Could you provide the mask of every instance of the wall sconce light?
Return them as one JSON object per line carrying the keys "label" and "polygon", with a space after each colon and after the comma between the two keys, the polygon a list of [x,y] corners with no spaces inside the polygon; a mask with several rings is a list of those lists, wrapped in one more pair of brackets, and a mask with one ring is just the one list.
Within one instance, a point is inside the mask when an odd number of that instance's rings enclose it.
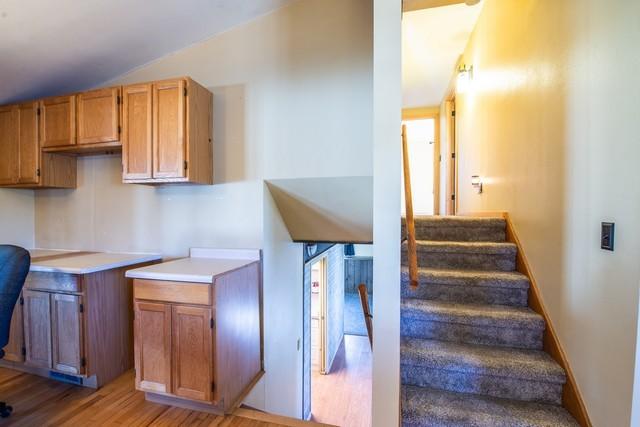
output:
{"label": "wall sconce light", "polygon": [[458,70],[457,83],[456,88],[458,93],[464,93],[469,88],[470,82],[473,78],[473,66],[468,66],[464,64],[459,66]]}
{"label": "wall sconce light", "polygon": [[477,175],[475,175],[471,177],[471,182],[472,186],[476,189],[477,193],[480,194],[483,192],[483,185],[481,177]]}

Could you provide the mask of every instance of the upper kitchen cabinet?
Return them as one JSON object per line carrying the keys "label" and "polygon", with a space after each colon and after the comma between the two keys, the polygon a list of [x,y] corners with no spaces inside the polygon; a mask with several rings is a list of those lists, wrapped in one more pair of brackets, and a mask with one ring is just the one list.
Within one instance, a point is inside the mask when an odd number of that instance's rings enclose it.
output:
{"label": "upper kitchen cabinet", "polygon": [[40,135],[41,131],[41,117],[38,113],[40,104],[36,102],[25,103],[0,107],[0,186],[22,188],[76,188],[76,164],[75,159],[64,156],[42,152]]}
{"label": "upper kitchen cabinet", "polygon": [[212,93],[188,77],[168,80],[127,86],[123,87],[122,140],[123,182],[128,183],[158,184],[174,183],[213,184],[212,135]]}
{"label": "upper kitchen cabinet", "polygon": [[40,120],[41,144],[42,148],[72,146],[76,144],[76,95],[47,98],[39,102],[40,114]]}
{"label": "upper kitchen cabinet", "polygon": [[100,89],[82,93],[77,96],[77,145],[118,143],[120,138],[120,113],[119,109],[120,99],[120,87],[111,87],[113,88]]}

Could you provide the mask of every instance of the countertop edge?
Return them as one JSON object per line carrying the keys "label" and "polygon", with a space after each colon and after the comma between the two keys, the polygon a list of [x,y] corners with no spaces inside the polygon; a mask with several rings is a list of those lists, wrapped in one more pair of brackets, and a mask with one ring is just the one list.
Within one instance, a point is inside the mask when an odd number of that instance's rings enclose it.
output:
{"label": "countertop edge", "polygon": [[70,274],[88,274],[136,265],[142,263],[161,260],[163,256],[157,255],[148,255],[136,259],[110,263],[88,268],[74,268],[56,267],[36,265],[32,264],[29,271],[36,272],[63,273]]}

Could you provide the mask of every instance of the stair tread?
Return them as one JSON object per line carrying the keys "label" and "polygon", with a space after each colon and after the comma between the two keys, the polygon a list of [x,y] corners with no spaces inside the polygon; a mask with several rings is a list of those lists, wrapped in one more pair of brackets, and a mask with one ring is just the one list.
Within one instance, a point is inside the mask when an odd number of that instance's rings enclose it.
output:
{"label": "stair tread", "polygon": [[564,384],[566,380],[565,371],[548,354],[542,351],[457,343],[405,337],[401,339],[401,364],[409,366],[417,366],[468,373],[541,381]]}
{"label": "stair tread", "polygon": [[487,228],[506,228],[506,222],[504,218],[490,217],[478,217],[456,216],[432,216],[418,215],[414,217],[414,223],[425,226],[442,227],[470,227],[474,228],[478,227]]}
{"label": "stair tread", "polygon": [[577,427],[577,423],[566,410],[559,406],[519,401],[461,393],[411,386],[402,386],[402,403],[403,425],[412,426],[447,426],[488,427]]}
{"label": "stair tread", "polygon": [[403,300],[401,306],[404,317],[411,318],[418,318],[422,320],[437,321],[478,326],[492,326],[505,328],[545,330],[545,322],[542,316],[527,307],[520,307],[455,303],[421,299],[408,298]]}
{"label": "stair tread", "polygon": [[[513,288],[528,289],[530,285],[529,280],[524,274],[514,271],[500,271],[449,269],[440,269],[419,267],[418,271],[419,279],[432,283],[456,286],[466,286],[471,285],[475,286],[496,287]],[[408,274],[408,266],[402,266],[402,273]]]}
{"label": "stair tread", "polygon": [[472,254],[476,253],[485,254],[514,254],[517,252],[517,248],[516,244],[508,242],[476,242],[442,241],[416,240],[418,250],[433,252],[456,253],[461,253]]}

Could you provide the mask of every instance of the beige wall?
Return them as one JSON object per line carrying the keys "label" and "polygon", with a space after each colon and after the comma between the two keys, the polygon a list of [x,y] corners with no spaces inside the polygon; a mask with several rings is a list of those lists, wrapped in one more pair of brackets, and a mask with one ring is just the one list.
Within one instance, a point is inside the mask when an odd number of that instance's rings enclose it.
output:
{"label": "beige wall", "polygon": [[35,199],[35,235],[38,246],[102,250],[157,251],[169,256],[185,256],[190,246],[233,247],[261,247],[264,251],[265,357],[266,376],[256,387],[248,402],[261,409],[289,416],[301,416],[301,353],[297,347],[302,329],[302,245],[293,243],[263,182],[268,179],[312,177],[372,176],[372,8],[370,0],[299,0],[282,9],[147,65],[109,83],[118,84],[189,75],[214,93],[214,185],[201,187],[169,186],[159,188],[121,184],[120,156],[79,158],[79,188],[75,190],[50,190],[37,192]]}
{"label": "beige wall", "polygon": [[[460,177],[459,196],[461,211],[507,210],[511,213],[555,327],[572,366],[595,426],[629,426],[637,324],[640,245],[640,192],[638,170],[640,155],[640,87],[637,83],[640,1],[567,0],[563,1],[527,0],[485,0],[484,8],[463,60],[474,67],[474,78],[469,92],[457,96]],[[600,221],[615,221],[617,230],[615,253],[599,249]],[[484,194],[476,195],[469,182],[473,174],[484,176]]]}
{"label": "beige wall", "polygon": [[0,244],[12,244],[28,248],[34,247],[34,208],[33,191],[26,190],[0,189]]}

